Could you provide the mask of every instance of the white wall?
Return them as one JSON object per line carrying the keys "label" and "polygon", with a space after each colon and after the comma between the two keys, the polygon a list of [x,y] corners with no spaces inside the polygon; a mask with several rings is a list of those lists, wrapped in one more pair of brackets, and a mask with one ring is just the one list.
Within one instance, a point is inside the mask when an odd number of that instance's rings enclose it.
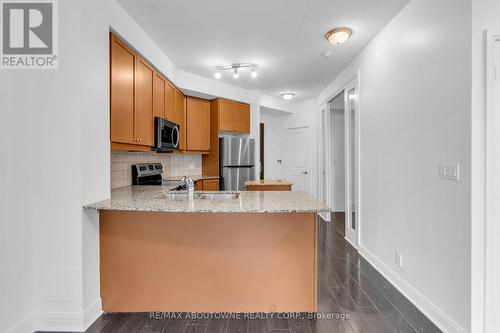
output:
{"label": "white wall", "polygon": [[[361,170],[361,237],[360,252],[379,268],[408,296],[444,330],[450,332],[469,331],[470,327],[470,171],[470,62],[470,0],[413,0],[397,15],[365,49],[320,95],[319,100],[324,103],[360,72]],[[461,182],[444,181],[438,178],[438,165],[443,162],[455,162],[461,165]],[[394,260],[396,250],[404,255],[404,267],[399,269]]]}

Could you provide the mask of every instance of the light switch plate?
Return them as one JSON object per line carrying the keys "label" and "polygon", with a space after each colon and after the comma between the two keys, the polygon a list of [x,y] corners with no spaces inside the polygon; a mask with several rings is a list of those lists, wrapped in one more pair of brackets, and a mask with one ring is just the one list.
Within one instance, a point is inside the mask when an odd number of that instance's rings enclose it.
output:
{"label": "light switch plate", "polygon": [[190,170],[194,170],[194,168],[195,168],[193,163],[189,163],[188,165],[188,169]]}
{"label": "light switch plate", "polygon": [[459,181],[460,177],[460,165],[458,164],[440,164],[439,167],[439,178],[445,180],[450,180]]}

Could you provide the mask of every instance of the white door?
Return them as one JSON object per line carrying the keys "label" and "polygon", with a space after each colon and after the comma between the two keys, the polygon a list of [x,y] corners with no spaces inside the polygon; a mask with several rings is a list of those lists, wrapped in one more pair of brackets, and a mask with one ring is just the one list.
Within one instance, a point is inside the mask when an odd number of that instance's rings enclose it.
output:
{"label": "white door", "polygon": [[292,191],[305,191],[310,193],[310,155],[311,149],[310,140],[309,127],[298,128],[288,129],[288,135],[289,153],[287,178],[293,183]]}

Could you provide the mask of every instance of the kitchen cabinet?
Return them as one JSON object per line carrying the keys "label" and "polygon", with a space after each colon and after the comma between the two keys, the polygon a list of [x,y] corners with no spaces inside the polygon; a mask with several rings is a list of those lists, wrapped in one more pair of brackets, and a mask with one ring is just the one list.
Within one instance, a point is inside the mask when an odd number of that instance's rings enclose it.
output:
{"label": "kitchen cabinet", "polygon": [[180,126],[180,145],[179,143],[180,150],[186,150],[186,124],[185,101],[185,96],[177,89],[175,89],[174,94],[174,112],[173,116],[172,121]]}
{"label": "kitchen cabinet", "polygon": [[155,72],[153,78],[153,113],[154,117],[159,117],[166,118],[166,84],[164,78],[160,74]]}
{"label": "kitchen cabinet", "polygon": [[[154,117],[161,117],[179,125],[180,134],[179,150],[174,153],[197,153],[208,154],[211,147],[210,102],[202,99],[190,98],[190,110],[188,116],[186,96],[167,79],[144,59],[125,43],[110,33],[110,130],[111,150],[150,151],[154,144]],[[228,109],[228,129],[233,127],[233,119],[234,105],[233,101],[227,101]],[[218,131],[213,139],[218,140]]]}
{"label": "kitchen cabinet", "polygon": [[250,106],[247,104],[231,101],[223,99],[217,99],[218,106],[219,120],[219,131],[246,134],[250,134]]}
{"label": "kitchen cabinet", "polygon": [[175,117],[175,88],[168,82],[166,82],[165,87],[165,119],[166,119],[172,122]]}
{"label": "kitchen cabinet", "polygon": [[154,98],[157,103],[161,103],[161,96],[154,94],[154,85],[162,84],[155,77],[152,67],[123,42],[111,34],[110,40],[110,138],[113,149],[148,151],[154,143],[154,131],[153,112],[161,112],[153,110]]}
{"label": "kitchen cabinet", "polygon": [[134,133],[134,88],[135,66],[136,62],[135,55],[125,44],[111,35],[110,58],[110,76],[111,82],[110,87],[111,99],[110,112],[110,138],[112,142],[130,144],[136,144]]}
{"label": "kitchen cabinet", "polygon": [[234,130],[233,123],[233,103],[234,102],[226,100],[220,99],[218,101],[219,123],[219,130],[222,131],[231,132]]}
{"label": "kitchen cabinet", "polygon": [[206,191],[219,191],[219,180],[217,179],[209,179],[207,180],[203,180],[203,190]]}
{"label": "kitchen cabinet", "polygon": [[191,151],[210,151],[210,101],[192,97],[187,97],[186,102],[186,150]]}
{"label": "kitchen cabinet", "polygon": [[233,124],[234,132],[248,134],[250,133],[250,108],[248,104],[246,104],[235,102],[233,105]]}
{"label": "kitchen cabinet", "polygon": [[135,101],[134,124],[134,129],[136,144],[141,145],[150,146],[154,146],[154,138],[153,131],[154,133],[153,110],[153,69],[141,58],[137,57],[135,76]]}
{"label": "kitchen cabinet", "polygon": [[207,179],[203,180],[199,180],[195,182],[195,188],[193,188],[197,191],[219,191],[219,179]]}

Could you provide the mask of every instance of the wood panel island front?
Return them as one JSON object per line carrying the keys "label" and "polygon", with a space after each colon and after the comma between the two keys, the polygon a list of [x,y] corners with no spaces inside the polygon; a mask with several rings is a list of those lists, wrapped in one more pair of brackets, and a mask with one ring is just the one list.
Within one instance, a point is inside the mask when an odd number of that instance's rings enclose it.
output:
{"label": "wood panel island front", "polygon": [[195,200],[188,200],[187,194],[171,192],[160,186],[133,186],[113,190],[110,199],[83,207],[99,210],[100,240],[100,286],[103,312],[146,312],[151,311],[174,312],[315,312],[317,308],[316,299],[317,277],[317,213],[329,209],[305,192],[195,192]]}

